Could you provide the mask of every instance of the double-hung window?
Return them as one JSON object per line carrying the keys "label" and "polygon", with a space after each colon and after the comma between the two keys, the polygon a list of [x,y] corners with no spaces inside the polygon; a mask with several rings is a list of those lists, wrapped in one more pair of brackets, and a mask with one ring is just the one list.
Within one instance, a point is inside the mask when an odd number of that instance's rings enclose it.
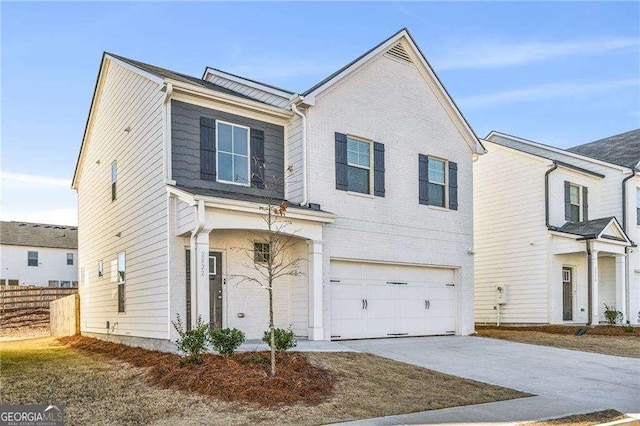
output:
{"label": "double-hung window", "polygon": [[125,313],[125,289],[126,267],[125,252],[120,252],[117,256],[117,286],[118,304],[117,302],[118,309],[118,313]]}
{"label": "double-hung window", "polygon": [[117,163],[118,162],[114,161],[111,166],[111,195],[112,201],[115,201],[117,197]]}
{"label": "double-hung window", "polygon": [[428,162],[428,179],[429,183],[428,188],[429,204],[435,206],[442,207],[446,207],[446,161],[432,157],[429,157]]}
{"label": "double-hung window", "polygon": [[581,218],[580,216],[582,208],[581,197],[581,187],[577,185],[571,184],[570,187],[570,214],[571,222],[580,222]]}
{"label": "double-hung window", "polygon": [[216,122],[217,160],[217,181],[222,182],[248,186],[250,185],[249,131],[248,127],[218,121]]}
{"label": "double-hung window", "polygon": [[370,194],[371,168],[371,145],[369,142],[347,137],[347,173],[348,191],[357,192],[366,194]]}
{"label": "double-hung window", "polygon": [[38,260],[38,252],[36,251],[28,251],[28,266],[35,266],[37,267],[39,263]]}
{"label": "double-hung window", "polygon": [[66,256],[66,264],[69,265],[73,265],[74,263],[74,254],[72,253],[67,253]]}
{"label": "double-hung window", "polygon": [[637,225],[639,225],[640,227],[640,188],[638,188],[637,191],[637,203],[636,207],[637,221]]}
{"label": "double-hung window", "polygon": [[266,243],[254,242],[254,263],[266,263],[270,260],[271,254],[270,248],[270,244]]}

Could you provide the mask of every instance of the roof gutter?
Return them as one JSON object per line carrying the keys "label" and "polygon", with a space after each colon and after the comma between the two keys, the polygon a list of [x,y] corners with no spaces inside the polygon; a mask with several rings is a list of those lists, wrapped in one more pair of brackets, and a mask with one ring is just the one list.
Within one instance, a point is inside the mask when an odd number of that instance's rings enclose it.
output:
{"label": "roof gutter", "polygon": [[630,175],[623,179],[622,184],[622,227],[625,232],[627,231],[627,199],[626,201],[627,195],[626,182],[635,176],[636,172],[636,168],[634,166],[631,170],[632,172]]}
{"label": "roof gutter", "polygon": [[545,173],[545,224],[548,229],[553,229],[550,225],[549,200],[549,175],[558,168],[558,164],[554,161],[552,167],[548,169]]}
{"label": "roof gutter", "polygon": [[304,97],[299,95],[293,99],[290,104],[293,112],[297,115],[301,117],[302,123],[302,156],[303,168],[302,172],[303,176],[303,192],[302,201],[299,203],[304,206],[308,204],[308,194],[307,171],[307,119],[306,114],[299,110],[297,106],[300,103],[304,101]]}

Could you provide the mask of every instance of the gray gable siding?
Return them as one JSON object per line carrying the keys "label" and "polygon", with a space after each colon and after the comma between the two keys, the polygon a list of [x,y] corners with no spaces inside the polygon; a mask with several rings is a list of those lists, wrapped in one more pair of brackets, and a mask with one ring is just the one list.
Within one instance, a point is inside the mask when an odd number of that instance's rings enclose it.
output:
{"label": "gray gable siding", "polygon": [[[284,188],[281,182],[284,171],[284,127],[264,122],[179,101],[172,100],[171,111],[172,151],[172,176],[178,186],[233,192],[240,194],[261,196],[268,195],[279,198],[284,198]],[[200,120],[202,116],[250,127],[264,132],[265,158],[266,165],[265,176],[269,182],[271,176],[279,176],[278,183],[269,185],[269,188],[263,189],[227,184],[209,180],[202,180],[200,170]]]}

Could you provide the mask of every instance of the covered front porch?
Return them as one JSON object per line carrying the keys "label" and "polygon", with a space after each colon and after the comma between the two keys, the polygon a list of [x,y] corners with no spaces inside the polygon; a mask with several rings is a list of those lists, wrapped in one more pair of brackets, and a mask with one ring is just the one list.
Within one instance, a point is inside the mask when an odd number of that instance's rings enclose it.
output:
{"label": "covered front porch", "polygon": [[[296,263],[289,269],[295,273],[283,275],[275,280],[273,288],[275,327],[291,328],[298,337],[314,340],[322,340],[324,336],[323,323],[322,277],[323,247],[323,224],[333,221],[333,214],[291,205],[272,230],[277,229],[280,240],[287,243],[279,250],[267,248],[265,243],[269,234],[266,214],[269,204],[266,199],[239,200],[180,192],[172,200],[175,219],[174,233],[176,240],[173,259],[182,258],[184,267],[180,269],[180,262],[176,262],[175,267],[177,285],[173,285],[172,295],[176,294],[175,314],[183,312],[189,323],[194,324],[199,316],[203,322],[242,330],[248,339],[261,339],[269,321],[269,294],[264,287],[268,284],[259,271],[265,272],[264,255],[277,255],[283,264]],[[279,204],[272,201],[272,208]]]}
{"label": "covered front porch", "polygon": [[627,308],[628,286],[628,257],[627,250],[632,244],[614,217],[575,224],[568,224],[551,233],[551,264],[549,282],[549,322],[553,324],[571,323],[596,325],[606,322],[605,311],[607,307],[622,313],[624,323],[628,318]]}

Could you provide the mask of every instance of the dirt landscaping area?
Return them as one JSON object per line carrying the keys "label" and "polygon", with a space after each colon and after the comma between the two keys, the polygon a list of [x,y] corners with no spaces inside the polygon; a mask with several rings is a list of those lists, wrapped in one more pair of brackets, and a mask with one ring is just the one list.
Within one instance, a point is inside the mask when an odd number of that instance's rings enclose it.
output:
{"label": "dirt landscaping area", "polygon": [[616,410],[604,410],[596,412],[570,416],[554,419],[538,422],[530,423],[527,425],[536,426],[554,426],[561,425],[584,426],[600,425],[601,424],[629,418]]}
{"label": "dirt landscaping area", "polygon": [[0,316],[0,340],[9,340],[19,338],[28,338],[50,336],[50,320],[48,308],[39,308],[37,309],[25,309],[13,311],[5,311]]}
{"label": "dirt landscaping area", "polygon": [[[611,326],[582,327],[576,326],[546,326],[508,327],[483,326],[477,325],[476,330],[479,336],[501,339],[517,342],[548,346],[611,355],[636,358],[640,358],[640,327],[635,327],[633,333],[625,332],[621,327]],[[580,336],[574,334],[581,328],[586,328],[587,332]]]}
{"label": "dirt landscaping area", "polygon": [[[1,343],[0,386],[3,403],[57,403],[66,405],[66,419],[69,424],[255,424],[321,424],[525,397],[526,393],[456,377],[371,355],[358,353],[323,353],[287,354],[291,358],[297,358],[294,369],[313,367],[323,380],[333,381],[330,393],[319,396],[319,392],[308,399],[309,383],[302,387],[308,390],[300,396],[297,403],[277,404],[262,402],[252,396],[260,389],[246,393],[246,381],[239,380],[236,391],[216,394],[216,383],[200,384],[198,375],[186,371],[194,366],[176,367],[179,362],[176,356],[137,349],[132,359],[130,348],[113,348],[105,354],[103,341],[96,344],[87,338],[67,342],[73,346],[64,346],[53,337]],[[262,385],[273,379],[266,377],[266,366],[250,362],[246,364],[253,373],[263,369]],[[217,364],[209,364],[209,368],[225,369],[226,359]],[[283,386],[276,386],[264,391],[267,401],[274,390]],[[251,353],[238,356],[229,362],[241,364],[240,360]],[[284,387],[293,393],[297,387],[295,382]],[[221,372],[206,372],[205,378]],[[183,390],[189,382],[192,390]],[[318,389],[324,392],[326,386],[320,385]],[[147,356],[153,366],[148,365]]]}

